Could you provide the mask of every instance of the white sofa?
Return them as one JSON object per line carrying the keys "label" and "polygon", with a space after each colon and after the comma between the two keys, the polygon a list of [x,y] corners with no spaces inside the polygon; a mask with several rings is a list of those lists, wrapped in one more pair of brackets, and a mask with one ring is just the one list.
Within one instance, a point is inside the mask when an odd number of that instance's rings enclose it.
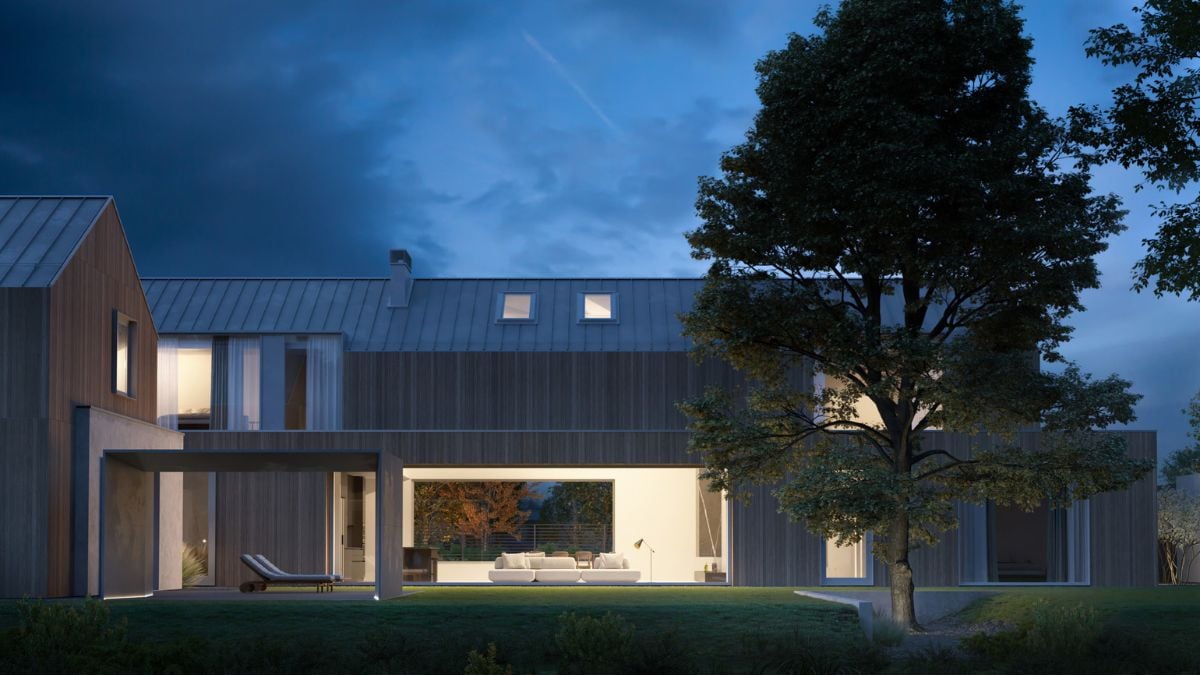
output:
{"label": "white sofa", "polygon": [[[513,568],[505,566],[505,555],[495,559],[495,568],[488,572],[489,580],[497,584],[516,585],[537,582],[549,585],[571,585],[583,582],[604,585],[625,584],[636,583],[640,578],[640,571],[629,569],[629,559],[623,559],[621,568],[600,566],[590,569],[578,569],[575,559],[571,557],[547,557],[544,553],[522,554],[522,567]],[[514,560],[514,556],[509,554],[510,561]],[[600,561],[598,556],[593,565]]]}

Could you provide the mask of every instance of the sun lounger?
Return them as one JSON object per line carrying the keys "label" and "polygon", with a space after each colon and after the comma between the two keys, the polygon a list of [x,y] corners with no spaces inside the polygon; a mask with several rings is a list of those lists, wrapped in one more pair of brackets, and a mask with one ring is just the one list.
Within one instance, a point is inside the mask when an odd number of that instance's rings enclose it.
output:
{"label": "sun lounger", "polygon": [[260,577],[261,581],[248,581],[241,584],[239,590],[244,593],[265,590],[269,585],[284,586],[316,586],[318,592],[325,591],[332,591],[334,582],[341,581],[341,575],[323,574],[291,574],[283,571],[262,554],[251,555],[244,553],[241,557],[242,562]]}

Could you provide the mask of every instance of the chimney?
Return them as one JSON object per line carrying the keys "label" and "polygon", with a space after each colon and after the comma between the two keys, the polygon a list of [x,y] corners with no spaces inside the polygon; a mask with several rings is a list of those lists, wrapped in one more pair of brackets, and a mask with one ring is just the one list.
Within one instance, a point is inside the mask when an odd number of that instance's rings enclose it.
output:
{"label": "chimney", "polygon": [[412,258],[406,249],[394,249],[389,251],[389,259],[391,270],[391,281],[389,289],[388,307],[408,307],[412,288]]}

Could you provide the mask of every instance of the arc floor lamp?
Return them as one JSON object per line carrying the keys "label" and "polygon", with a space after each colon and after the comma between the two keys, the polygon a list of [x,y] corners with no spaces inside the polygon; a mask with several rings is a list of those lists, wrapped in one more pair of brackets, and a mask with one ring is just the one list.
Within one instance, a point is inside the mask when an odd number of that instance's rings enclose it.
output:
{"label": "arc floor lamp", "polygon": [[[649,544],[645,544],[650,552],[650,571],[649,580],[651,584],[653,581],[653,558],[655,551]],[[645,542],[645,538],[642,538],[633,543],[635,550],[640,550]]]}

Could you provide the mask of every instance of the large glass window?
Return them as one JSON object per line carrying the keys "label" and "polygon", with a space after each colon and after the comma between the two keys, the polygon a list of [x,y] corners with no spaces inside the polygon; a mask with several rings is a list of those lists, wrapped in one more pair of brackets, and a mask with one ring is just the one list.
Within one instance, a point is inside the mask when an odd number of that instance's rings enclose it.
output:
{"label": "large glass window", "polygon": [[869,533],[856,543],[840,545],[834,539],[825,539],[822,554],[822,583],[833,585],[869,585],[873,583],[873,574],[871,562],[871,537]]}
{"label": "large glass window", "polygon": [[297,336],[288,338],[285,343],[284,366],[284,421],[286,429],[328,430],[341,428],[341,362],[342,348],[340,336]]}
{"label": "large glass window", "polygon": [[232,430],[258,430],[261,422],[260,407],[261,348],[259,337],[162,336],[158,345],[158,417],[160,425],[181,430],[227,429]]}
{"label": "large glass window", "polygon": [[113,375],[112,379],[114,392],[131,397],[135,396],[134,384],[135,380],[136,345],[137,335],[136,322],[129,317],[118,312],[114,312],[113,349]]}
{"label": "large glass window", "polygon": [[981,505],[964,504],[961,508],[962,583],[1088,583],[1090,579],[1090,505],[1086,500],[1075,503],[1068,508],[1051,508],[1047,501],[1030,511],[1011,505],[1002,505],[991,502]]}

